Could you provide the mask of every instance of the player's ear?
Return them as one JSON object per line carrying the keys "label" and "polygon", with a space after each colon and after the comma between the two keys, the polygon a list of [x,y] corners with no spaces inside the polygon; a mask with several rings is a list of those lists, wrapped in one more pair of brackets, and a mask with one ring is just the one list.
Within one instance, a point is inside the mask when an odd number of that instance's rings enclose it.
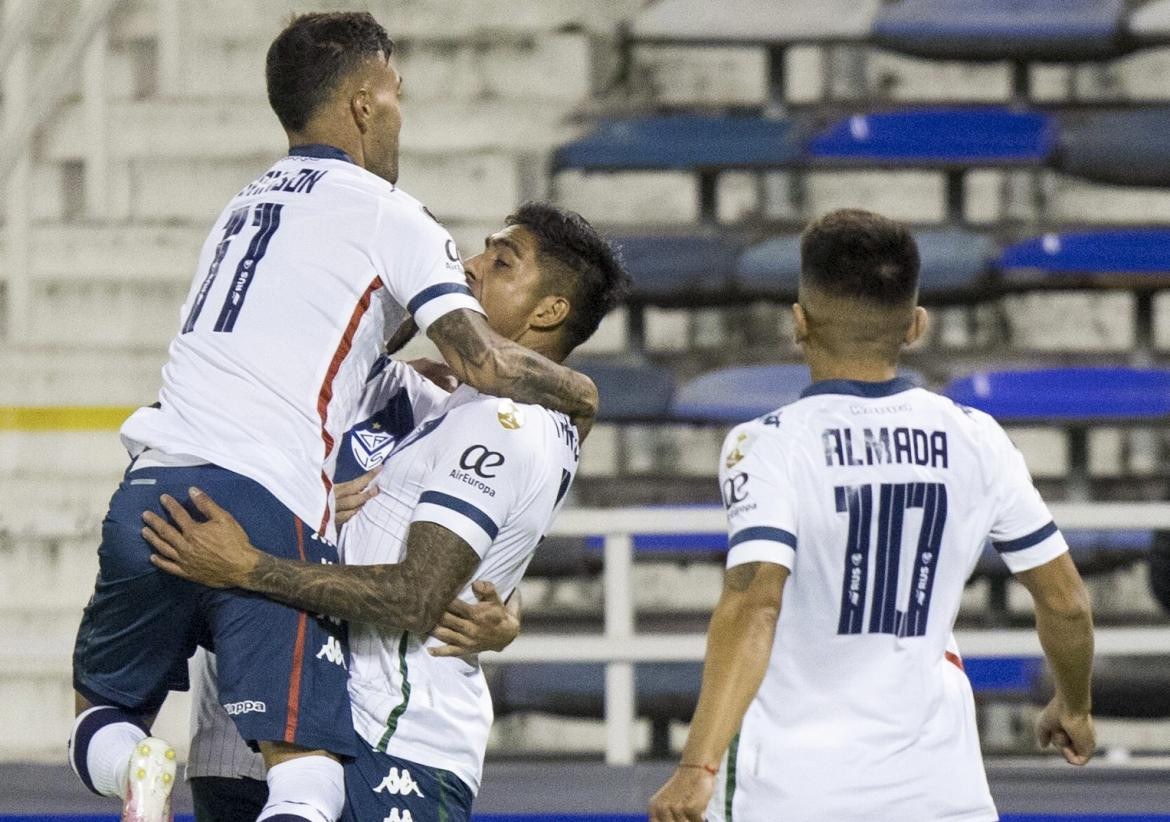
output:
{"label": "player's ear", "polygon": [[364,134],[369,130],[373,114],[372,97],[368,84],[361,84],[354,92],[350,99],[350,112],[359,131]]}
{"label": "player's ear", "polygon": [[546,295],[540,299],[530,314],[529,325],[538,330],[551,330],[561,325],[567,318],[571,309],[568,299],[560,295]]}
{"label": "player's ear", "polygon": [[921,306],[916,306],[914,310],[912,321],[908,327],[904,340],[904,344],[909,346],[921,339],[926,332],[929,324],[929,318],[927,310]]}
{"label": "player's ear", "polygon": [[802,306],[798,303],[793,303],[792,308],[794,323],[794,341],[798,346],[804,344],[808,337],[808,325],[807,316]]}

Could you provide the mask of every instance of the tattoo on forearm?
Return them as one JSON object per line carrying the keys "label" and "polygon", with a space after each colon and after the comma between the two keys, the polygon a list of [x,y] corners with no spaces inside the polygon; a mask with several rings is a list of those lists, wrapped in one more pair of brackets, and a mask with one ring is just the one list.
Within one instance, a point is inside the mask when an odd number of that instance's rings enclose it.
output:
{"label": "tattoo on forearm", "polygon": [[728,570],[725,575],[724,585],[726,589],[736,592],[746,591],[754,580],[762,565],[758,561],[736,566]]}
{"label": "tattoo on forearm", "polygon": [[410,527],[406,556],[397,565],[351,566],[318,564],[280,559],[265,553],[247,580],[247,588],[305,611],[386,628],[400,628],[416,633],[428,633],[442,614],[446,606],[466,583],[479,563],[479,557],[466,542],[447,529],[434,523],[419,522]]}
{"label": "tattoo on forearm", "polygon": [[510,397],[521,402],[537,404],[575,416],[591,416],[595,411],[595,389],[586,377],[568,368],[561,366],[525,347],[501,337],[497,339],[481,316],[466,310],[456,310],[444,315],[431,326],[429,333],[442,350],[449,364],[458,375],[484,392]]}

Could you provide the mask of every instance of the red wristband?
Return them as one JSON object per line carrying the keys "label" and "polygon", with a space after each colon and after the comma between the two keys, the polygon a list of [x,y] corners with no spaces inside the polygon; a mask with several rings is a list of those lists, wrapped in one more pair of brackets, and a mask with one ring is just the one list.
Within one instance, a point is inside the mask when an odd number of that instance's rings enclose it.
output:
{"label": "red wristband", "polygon": [[700,768],[715,777],[718,773],[718,768],[705,763],[680,763],[679,768]]}

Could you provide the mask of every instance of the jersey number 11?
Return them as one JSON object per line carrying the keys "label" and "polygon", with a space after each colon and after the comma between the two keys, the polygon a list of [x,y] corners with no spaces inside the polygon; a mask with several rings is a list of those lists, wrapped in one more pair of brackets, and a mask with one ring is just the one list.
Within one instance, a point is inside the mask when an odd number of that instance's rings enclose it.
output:
{"label": "jersey number 11", "polygon": [[233,238],[240,233],[245,226],[251,212],[253,226],[258,229],[239,263],[213,330],[217,332],[231,332],[241,311],[250,286],[271,239],[279,227],[282,204],[272,203],[259,203],[254,208],[246,206],[233,211],[226,222],[221,239],[217,246],[211,263],[181,330],[184,334],[192,331],[199,316]]}
{"label": "jersey number 11", "polygon": [[[919,482],[878,485],[877,540],[873,555],[872,594],[870,584],[870,548],[874,490],[874,485],[840,486],[835,488],[836,511],[848,515],[848,533],[838,634],[862,634],[867,596],[871,599],[867,632],[908,636],[925,636],[932,589],[947,512],[947,492],[944,484]],[[903,538],[904,512],[913,508],[922,508],[922,519],[911,576],[908,606],[903,611],[896,606]]]}

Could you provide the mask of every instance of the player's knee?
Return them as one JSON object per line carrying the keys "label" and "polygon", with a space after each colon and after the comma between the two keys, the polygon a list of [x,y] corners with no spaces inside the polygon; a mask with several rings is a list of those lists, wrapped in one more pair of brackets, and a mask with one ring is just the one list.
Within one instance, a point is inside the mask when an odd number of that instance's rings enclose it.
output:
{"label": "player's knee", "polygon": [[345,803],[343,766],[331,757],[320,755],[308,755],[286,760],[269,767],[267,777],[269,798],[258,819],[274,822],[299,822],[306,820],[313,822],[332,822],[340,818]]}
{"label": "player's knee", "polygon": [[124,791],[125,772],[132,752],[139,741],[149,735],[148,731],[138,716],[114,706],[96,706],[87,708],[76,717],[68,744],[68,756],[71,767],[85,786],[94,793],[106,796],[120,796]]}

